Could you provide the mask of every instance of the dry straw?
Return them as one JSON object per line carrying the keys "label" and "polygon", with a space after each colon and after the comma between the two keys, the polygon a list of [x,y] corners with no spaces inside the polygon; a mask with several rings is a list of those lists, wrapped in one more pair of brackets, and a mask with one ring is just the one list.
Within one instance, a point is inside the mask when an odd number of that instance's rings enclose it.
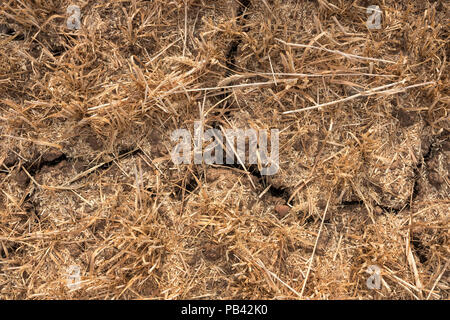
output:
{"label": "dry straw", "polygon": [[[448,217],[450,186],[449,169],[448,2],[382,0],[382,28],[367,29],[365,1],[268,1],[244,0],[206,1],[182,0],[80,1],[81,30],[67,30],[67,0],[3,0],[0,15],[0,299],[449,299],[449,221]],[[174,165],[171,161],[171,131],[183,128],[191,130],[199,118],[207,129],[280,129],[280,170],[275,176],[261,177],[258,166],[250,166],[244,158],[234,165]],[[379,291],[366,288],[367,270],[372,265],[380,266],[382,287]],[[72,289],[67,286],[67,269],[78,265],[81,283]]]}

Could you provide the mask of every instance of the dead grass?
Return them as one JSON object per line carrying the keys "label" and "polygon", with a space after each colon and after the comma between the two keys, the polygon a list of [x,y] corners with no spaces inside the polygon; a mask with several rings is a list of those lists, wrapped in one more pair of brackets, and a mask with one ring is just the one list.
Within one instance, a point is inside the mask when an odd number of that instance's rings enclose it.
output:
{"label": "dead grass", "polygon": [[[0,299],[449,299],[449,246],[450,168],[448,58],[449,54],[448,5],[445,1],[366,1],[222,0],[124,1],[4,0],[0,12]],[[256,166],[174,165],[170,159],[171,131],[181,128],[193,129],[193,122],[203,117],[206,128],[280,129],[280,170],[276,175],[262,178]],[[384,12],[381,30],[366,29],[366,6],[377,3]],[[81,6],[82,30],[73,31],[66,29],[66,9],[71,3]],[[70,291],[66,285],[66,269],[73,264],[81,267],[81,288]],[[368,266],[381,266],[382,289],[367,289]]]}

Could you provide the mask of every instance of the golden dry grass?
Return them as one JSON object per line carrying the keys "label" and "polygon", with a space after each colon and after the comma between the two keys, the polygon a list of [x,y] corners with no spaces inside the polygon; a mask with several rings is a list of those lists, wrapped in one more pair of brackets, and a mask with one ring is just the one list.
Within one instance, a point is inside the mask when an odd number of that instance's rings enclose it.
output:
{"label": "golden dry grass", "polygon": [[[449,248],[450,167],[448,58],[449,54],[448,1],[365,0],[260,0],[181,0],[125,1],[3,0],[0,9],[0,299],[449,299]],[[169,134],[178,127],[193,130],[193,122],[203,117],[206,128],[280,129],[280,169],[275,176],[261,177],[257,166],[173,165],[169,153],[173,146]],[[81,7],[83,28],[73,31],[66,28],[66,8],[73,3]],[[384,12],[381,30],[368,30],[366,6],[378,4]],[[71,291],[66,284],[66,271],[71,264],[81,267],[81,288]],[[381,266],[382,289],[370,290],[366,285],[369,265]]]}

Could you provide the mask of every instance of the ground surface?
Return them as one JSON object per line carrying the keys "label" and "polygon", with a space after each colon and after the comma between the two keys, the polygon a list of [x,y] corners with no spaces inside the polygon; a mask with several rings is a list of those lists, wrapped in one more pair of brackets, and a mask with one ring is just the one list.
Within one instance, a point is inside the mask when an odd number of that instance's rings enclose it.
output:
{"label": "ground surface", "polygon": [[[0,298],[5,299],[215,299],[449,299],[450,120],[448,113],[449,6],[447,1],[379,0],[320,0],[124,1],[2,0],[0,12]],[[280,170],[274,176],[261,176],[259,165],[174,165],[170,158],[172,130],[183,128],[193,131],[193,122],[202,119],[206,128],[280,129]],[[381,29],[367,29],[366,6],[378,4],[383,12]],[[81,7],[81,30],[68,30],[66,8],[73,3]],[[381,267],[381,289],[369,289],[366,284],[371,264]],[[80,267],[81,284],[72,290],[67,285],[67,270],[71,265]],[[401,81],[380,94],[355,96],[341,103],[337,100]],[[326,106],[287,114],[282,113],[335,101]]]}

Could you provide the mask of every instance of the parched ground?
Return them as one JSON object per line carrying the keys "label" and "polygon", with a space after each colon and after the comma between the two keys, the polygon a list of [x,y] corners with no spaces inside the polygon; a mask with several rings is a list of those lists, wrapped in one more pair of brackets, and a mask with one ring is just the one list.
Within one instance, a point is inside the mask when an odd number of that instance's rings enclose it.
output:
{"label": "parched ground", "polygon": [[[450,286],[449,259],[450,157],[449,78],[449,3],[443,0],[376,0],[178,0],[128,1],[2,0],[0,10],[0,299],[448,299]],[[261,165],[174,165],[169,154],[174,146],[170,133],[179,128],[193,131],[194,121],[201,120],[206,129],[280,129],[279,171],[273,176],[261,176]],[[379,5],[383,13],[381,29],[367,29],[367,6]],[[81,30],[68,30],[66,8],[73,3],[81,8]],[[381,289],[369,289],[366,284],[373,264],[381,269]],[[81,283],[74,289],[67,285],[67,271],[72,265],[80,268]]]}

